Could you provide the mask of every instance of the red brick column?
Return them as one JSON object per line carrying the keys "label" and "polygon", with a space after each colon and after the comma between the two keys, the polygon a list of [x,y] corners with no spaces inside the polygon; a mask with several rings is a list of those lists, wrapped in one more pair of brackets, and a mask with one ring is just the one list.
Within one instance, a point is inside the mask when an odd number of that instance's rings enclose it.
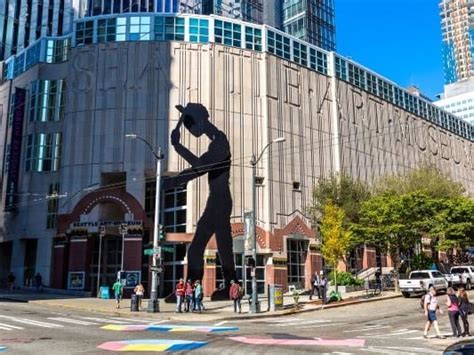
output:
{"label": "red brick column", "polygon": [[273,264],[267,264],[265,268],[266,282],[267,285],[270,284],[282,285],[284,291],[286,292],[288,289],[288,280],[287,259],[283,258],[273,257]]}
{"label": "red brick column", "polygon": [[216,288],[215,286],[216,282],[216,257],[206,256],[204,262],[204,273],[202,282],[203,288],[204,296],[208,297],[212,295],[212,294]]}
{"label": "red brick column", "polygon": [[70,240],[69,248],[69,252],[68,271],[87,271],[87,262],[88,240],[87,236],[72,236]]}
{"label": "red brick column", "polygon": [[306,260],[305,267],[305,288],[308,289],[312,289],[312,283],[311,281],[316,271],[319,275],[319,273],[322,269],[322,257],[320,253],[318,251],[309,249],[311,250],[310,251]]}
{"label": "red brick column", "polygon": [[53,265],[51,277],[51,284],[53,288],[62,289],[66,288],[68,267],[68,245],[65,241],[56,242],[53,246],[53,252],[52,259]]}
{"label": "red brick column", "polygon": [[141,271],[142,267],[142,236],[130,235],[125,235],[124,248],[124,270],[129,271]]}
{"label": "red brick column", "polygon": [[376,253],[375,249],[365,246],[364,248],[363,261],[363,267],[364,269],[371,268],[376,266]]}

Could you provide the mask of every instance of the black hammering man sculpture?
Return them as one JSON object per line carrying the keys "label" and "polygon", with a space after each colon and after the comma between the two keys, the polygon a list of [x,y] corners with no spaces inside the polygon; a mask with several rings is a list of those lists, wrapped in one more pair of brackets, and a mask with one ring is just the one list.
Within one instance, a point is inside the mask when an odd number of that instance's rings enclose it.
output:
{"label": "black hammering man sculpture", "polygon": [[[177,153],[189,163],[191,167],[182,171],[176,176],[164,180],[163,188],[168,189],[183,186],[188,182],[207,173],[209,186],[209,194],[205,209],[197,224],[195,233],[187,254],[188,270],[187,279],[196,280],[202,280],[204,269],[204,251],[211,236],[215,235],[226,287],[213,293],[212,299],[228,299],[228,292],[231,280],[237,280],[234,261],[230,219],[232,208],[232,200],[229,183],[230,176],[231,158],[230,146],[226,135],[210,122],[208,110],[200,103],[188,103],[186,107],[179,105],[175,107],[182,113],[176,127],[171,134],[171,143]],[[211,140],[207,152],[198,157],[187,148],[180,143],[181,136],[180,129],[182,125],[194,136],[199,138],[205,135]]]}

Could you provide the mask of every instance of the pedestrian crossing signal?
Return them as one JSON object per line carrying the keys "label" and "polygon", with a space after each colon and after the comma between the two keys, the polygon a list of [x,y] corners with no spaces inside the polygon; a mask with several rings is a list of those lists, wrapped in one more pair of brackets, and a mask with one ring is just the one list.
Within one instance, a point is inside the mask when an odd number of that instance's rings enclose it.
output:
{"label": "pedestrian crossing signal", "polygon": [[246,265],[251,267],[255,267],[256,265],[255,260],[254,258],[250,256],[251,257],[246,257]]}

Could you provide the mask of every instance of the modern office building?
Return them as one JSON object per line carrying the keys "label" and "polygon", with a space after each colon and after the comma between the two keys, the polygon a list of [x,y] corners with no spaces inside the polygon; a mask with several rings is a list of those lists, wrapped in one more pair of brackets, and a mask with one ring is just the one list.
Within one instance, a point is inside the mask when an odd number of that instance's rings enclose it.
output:
{"label": "modern office building", "polygon": [[450,84],[445,86],[445,90],[440,100],[436,101],[434,104],[443,109],[472,124],[474,123],[474,79],[472,78],[456,83]]}
{"label": "modern office building", "polygon": [[[287,142],[272,145],[257,165],[256,209],[258,252],[256,273],[260,293],[268,283],[310,285],[310,275],[322,268],[319,240],[305,211],[311,200],[313,185],[332,174],[344,171],[369,183],[384,175],[404,172],[428,162],[437,166],[474,193],[474,127],[352,61],[270,27],[217,16],[135,13],[88,17],[75,21],[73,34],[59,38],[43,38],[3,63],[0,91],[0,156],[2,160],[1,202],[5,212],[0,214],[0,280],[12,269],[20,284],[27,284],[36,272],[40,272],[47,286],[95,292],[98,285],[110,284],[122,267],[131,281],[141,279],[147,288],[149,257],[142,254],[150,245],[153,224],[156,168],[155,158],[143,141],[126,139],[125,134],[134,133],[146,139],[152,147],[164,149],[163,182],[190,166],[170,144],[170,135],[177,125],[180,113],[173,107],[193,102],[202,103],[210,113],[210,121],[227,136],[231,151],[230,186],[233,202],[231,218],[234,257],[239,277],[248,288],[250,272],[245,265],[244,215],[252,207],[252,171],[249,160],[277,137],[285,137]],[[187,272],[187,251],[210,192],[206,175],[179,188],[162,190],[161,222],[164,226],[162,294],[170,293],[176,280]],[[216,241],[212,237],[205,251],[203,286],[208,295],[223,281]],[[390,266],[390,259],[370,247],[361,247],[351,261],[351,268],[360,269],[376,266]],[[198,157],[207,152],[209,139],[194,137],[182,126],[180,142]]]}
{"label": "modern office building", "polygon": [[334,0],[283,0],[283,31],[305,41],[330,51],[336,50],[336,37],[334,9]]}
{"label": "modern office building", "polygon": [[442,0],[439,5],[440,11],[443,41],[443,53],[445,84],[444,92],[441,96],[441,99],[434,104],[472,123],[474,120],[474,107],[473,103],[474,95],[474,79],[473,56],[474,50],[473,46],[474,36],[474,2],[465,0]]}
{"label": "modern office building", "polygon": [[441,0],[439,5],[440,10],[443,44],[443,54],[445,79],[446,85],[473,77],[473,50],[472,45],[474,38],[474,2],[467,0]]}
{"label": "modern office building", "polygon": [[[72,33],[74,20],[85,17],[126,13],[170,13],[213,14],[234,19],[238,19],[258,24],[264,23],[270,26],[287,31],[302,39],[328,50],[335,50],[334,11],[331,0],[318,1],[314,0],[307,0],[295,2],[300,4],[290,6],[290,2],[279,0],[125,0],[9,0],[0,0],[0,60],[6,59],[27,47],[41,37],[59,37]],[[296,6],[299,12],[293,10]]]}

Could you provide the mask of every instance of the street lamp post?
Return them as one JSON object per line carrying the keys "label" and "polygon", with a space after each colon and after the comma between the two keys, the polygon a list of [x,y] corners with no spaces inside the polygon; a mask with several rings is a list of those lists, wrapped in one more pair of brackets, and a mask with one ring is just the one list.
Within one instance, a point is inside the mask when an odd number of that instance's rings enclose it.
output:
{"label": "street lamp post", "polygon": [[161,264],[161,255],[156,253],[159,247],[159,219],[160,197],[161,164],[163,157],[164,157],[160,146],[156,153],[149,142],[143,138],[135,134],[126,134],[125,137],[133,139],[138,139],[144,142],[152,152],[156,159],[156,180],[154,224],[153,233],[153,249],[152,266],[153,264],[152,273],[152,280],[150,298],[148,305],[148,312],[151,313],[159,312],[158,285],[158,278],[159,274],[157,270],[159,260]]}
{"label": "street lamp post", "polygon": [[253,225],[252,248],[252,254],[253,262],[251,275],[252,279],[252,297],[250,309],[250,313],[258,313],[260,308],[259,305],[257,289],[256,267],[257,261],[257,244],[256,215],[256,167],[258,163],[262,157],[267,148],[268,148],[274,143],[281,143],[287,140],[283,137],[279,137],[270,142],[263,148],[257,159],[256,154],[253,154],[250,164],[252,167],[252,209]]}

